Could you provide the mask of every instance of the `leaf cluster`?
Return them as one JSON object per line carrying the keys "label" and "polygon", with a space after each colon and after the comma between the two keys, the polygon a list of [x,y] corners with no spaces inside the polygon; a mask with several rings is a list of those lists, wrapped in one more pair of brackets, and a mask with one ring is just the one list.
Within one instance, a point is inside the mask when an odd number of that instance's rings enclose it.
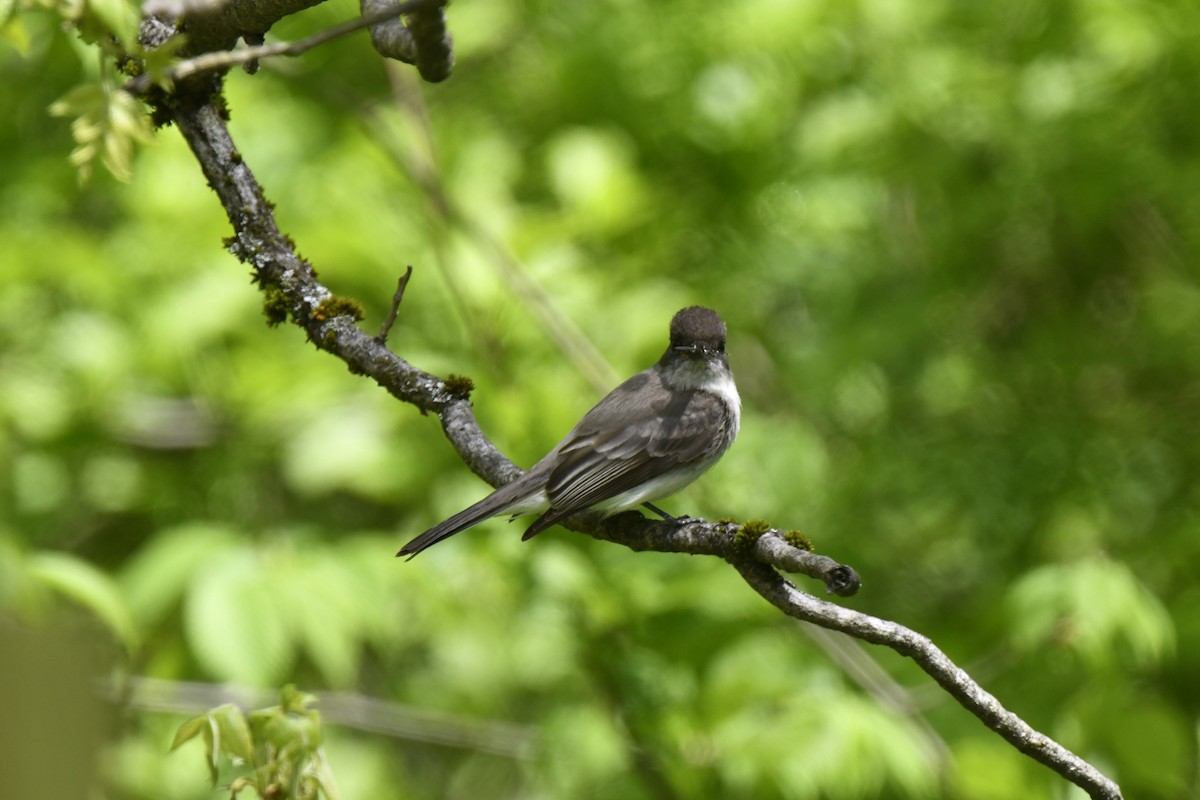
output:
{"label": "leaf cluster", "polygon": [[288,685],[282,690],[280,705],[245,713],[233,704],[222,705],[190,719],[180,726],[171,745],[172,750],[200,735],[205,743],[205,757],[214,787],[217,783],[222,761],[226,758],[243,773],[230,781],[230,796],[235,797],[246,789],[253,789],[263,800],[312,800],[320,795],[330,798],[339,797],[323,755],[320,713],[309,708],[317,699]]}

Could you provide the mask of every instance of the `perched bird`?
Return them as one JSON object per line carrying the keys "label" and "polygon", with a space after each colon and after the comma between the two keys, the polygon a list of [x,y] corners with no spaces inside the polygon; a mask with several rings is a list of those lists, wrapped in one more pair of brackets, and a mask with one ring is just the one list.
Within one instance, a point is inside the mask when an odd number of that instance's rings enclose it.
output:
{"label": "perched bird", "polygon": [[519,478],[495,490],[492,494],[414,538],[396,554],[412,556],[436,543],[496,515],[542,512],[521,537],[527,540],[567,516],[589,508],[611,514],[643,504],[665,518],[670,518],[648,502],[674,493],[694,481],[723,455],[738,434],[740,419],[740,400],[725,352],[726,325],[712,308],[691,306],[676,313],[670,324],[670,344],[657,363],[621,384],[592,408],[558,445]]}

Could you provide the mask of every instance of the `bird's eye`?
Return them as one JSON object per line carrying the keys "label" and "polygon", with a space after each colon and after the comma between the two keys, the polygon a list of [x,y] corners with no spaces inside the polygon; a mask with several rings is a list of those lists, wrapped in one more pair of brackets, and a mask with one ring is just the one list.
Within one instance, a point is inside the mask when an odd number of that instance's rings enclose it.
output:
{"label": "bird's eye", "polygon": [[717,348],[718,352],[725,352],[725,345],[726,343],[724,339],[719,341]]}

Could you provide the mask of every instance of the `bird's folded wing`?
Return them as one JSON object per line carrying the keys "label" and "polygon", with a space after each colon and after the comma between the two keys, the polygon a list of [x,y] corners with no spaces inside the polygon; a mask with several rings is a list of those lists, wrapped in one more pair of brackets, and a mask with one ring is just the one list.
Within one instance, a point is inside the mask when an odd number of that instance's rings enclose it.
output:
{"label": "bird's folded wing", "polygon": [[545,489],[555,518],[595,505],[632,489],[677,467],[686,466],[709,455],[720,443],[713,431],[728,423],[729,410],[721,399],[707,392],[679,392],[664,407],[624,408],[620,425],[614,426],[608,415],[587,415],[557,450],[557,462],[548,479]]}

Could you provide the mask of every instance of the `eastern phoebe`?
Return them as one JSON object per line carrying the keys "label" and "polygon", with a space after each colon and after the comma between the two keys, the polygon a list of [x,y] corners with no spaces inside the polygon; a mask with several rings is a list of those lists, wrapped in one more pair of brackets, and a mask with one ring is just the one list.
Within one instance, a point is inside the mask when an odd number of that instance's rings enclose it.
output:
{"label": "eastern phoebe", "polygon": [[523,534],[524,541],[572,514],[590,508],[611,514],[643,504],[665,518],[670,517],[647,502],[674,493],[694,481],[723,455],[739,431],[740,401],[725,352],[726,326],[717,313],[709,308],[694,306],[679,310],[670,323],[670,344],[657,363],[624,382],[594,406],[555,448],[519,478],[495,490],[492,494],[414,538],[396,554],[412,556],[444,539],[495,515],[543,512]]}

